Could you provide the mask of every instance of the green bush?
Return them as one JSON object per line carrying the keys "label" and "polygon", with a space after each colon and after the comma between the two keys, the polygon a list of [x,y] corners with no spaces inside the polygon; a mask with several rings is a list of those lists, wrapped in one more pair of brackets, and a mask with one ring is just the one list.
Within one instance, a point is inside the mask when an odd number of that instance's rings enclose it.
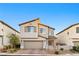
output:
{"label": "green bush", "polygon": [[77,46],[76,48],[77,49],[75,50],[79,52],[79,46]]}
{"label": "green bush", "polygon": [[8,49],[8,46],[6,45],[3,47],[6,49]]}
{"label": "green bush", "polygon": [[55,51],[55,54],[59,54],[59,51]]}
{"label": "green bush", "polygon": [[9,52],[12,53],[16,52],[18,50],[14,49],[9,49]]}
{"label": "green bush", "polygon": [[4,48],[7,49],[11,49],[11,45],[5,45]]}
{"label": "green bush", "polygon": [[17,49],[21,48],[20,47],[20,44],[16,44],[15,47]]}
{"label": "green bush", "polygon": [[73,50],[77,52],[79,52],[79,46],[73,46]]}
{"label": "green bush", "polygon": [[14,49],[15,47],[16,49],[16,46],[20,44],[19,36],[18,36],[14,34],[11,34],[7,37],[10,39],[10,43]]}
{"label": "green bush", "polygon": [[73,46],[73,50],[76,51],[76,46]]}
{"label": "green bush", "polygon": [[60,48],[61,51],[65,50],[63,49],[65,48]]}

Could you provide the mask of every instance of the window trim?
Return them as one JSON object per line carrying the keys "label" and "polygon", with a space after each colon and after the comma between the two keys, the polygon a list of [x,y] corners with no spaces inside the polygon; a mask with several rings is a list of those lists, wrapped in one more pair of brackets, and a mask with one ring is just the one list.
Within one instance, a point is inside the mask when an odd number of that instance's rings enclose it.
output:
{"label": "window trim", "polygon": [[76,33],[79,33],[79,27],[76,27]]}
{"label": "window trim", "polygon": [[24,30],[26,32],[31,32],[33,31],[28,31],[28,27],[30,29],[32,27],[34,28],[33,32],[36,32],[36,27],[35,26],[26,26]]}
{"label": "window trim", "polygon": [[[45,33],[46,29],[44,28],[40,28],[39,32],[41,33]],[[42,30],[42,31],[41,32],[41,30]]]}

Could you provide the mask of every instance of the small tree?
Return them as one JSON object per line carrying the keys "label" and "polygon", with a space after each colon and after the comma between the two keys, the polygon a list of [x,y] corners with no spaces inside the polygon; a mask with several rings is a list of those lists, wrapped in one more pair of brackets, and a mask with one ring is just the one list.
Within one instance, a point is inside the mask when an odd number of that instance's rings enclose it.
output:
{"label": "small tree", "polygon": [[17,35],[13,34],[12,34],[8,36],[10,40],[10,44],[11,44],[13,48],[16,48],[16,45],[20,44],[19,37]]}

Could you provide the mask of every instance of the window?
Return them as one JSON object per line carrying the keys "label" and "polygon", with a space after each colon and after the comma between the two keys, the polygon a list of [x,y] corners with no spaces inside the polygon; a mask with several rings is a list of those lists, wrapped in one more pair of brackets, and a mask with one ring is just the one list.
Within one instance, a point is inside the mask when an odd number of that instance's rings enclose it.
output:
{"label": "window", "polygon": [[36,32],[36,27],[32,26],[27,26],[29,27],[25,27],[25,32]]}
{"label": "window", "polygon": [[67,35],[69,35],[69,32],[67,32]]}
{"label": "window", "polygon": [[76,33],[79,33],[79,27],[76,27]]}
{"label": "window", "polygon": [[49,30],[49,35],[54,35],[54,33],[52,29],[50,32]]}
{"label": "window", "polygon": [[40,28],[40,33],[44,33],[45,31],[45,29],[44,28]]}

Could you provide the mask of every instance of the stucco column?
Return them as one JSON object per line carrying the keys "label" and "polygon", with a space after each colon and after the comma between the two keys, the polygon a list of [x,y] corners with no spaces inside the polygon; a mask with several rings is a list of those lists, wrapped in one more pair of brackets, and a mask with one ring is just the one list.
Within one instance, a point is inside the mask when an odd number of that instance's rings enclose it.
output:
{"label": "stucco column", "polygon": [[23,49],[24,49],[24,42],[25,41],[21,40],[21,44],[20,48]]}
{"label": "stucco column", "polygon": [[56,40],[53,40],[53,41],[54,44],[53,44],[55,51],[57,47],[56,46]]}
{"label": "stucco column", "polygon": [[48,45],[47,44],[47,40],[44,40],[43,43],[43,49],[47,49]]}
{"label": "stucco column", "polygon": [[46,40],[46,51],[48,48],[48,40]]}

